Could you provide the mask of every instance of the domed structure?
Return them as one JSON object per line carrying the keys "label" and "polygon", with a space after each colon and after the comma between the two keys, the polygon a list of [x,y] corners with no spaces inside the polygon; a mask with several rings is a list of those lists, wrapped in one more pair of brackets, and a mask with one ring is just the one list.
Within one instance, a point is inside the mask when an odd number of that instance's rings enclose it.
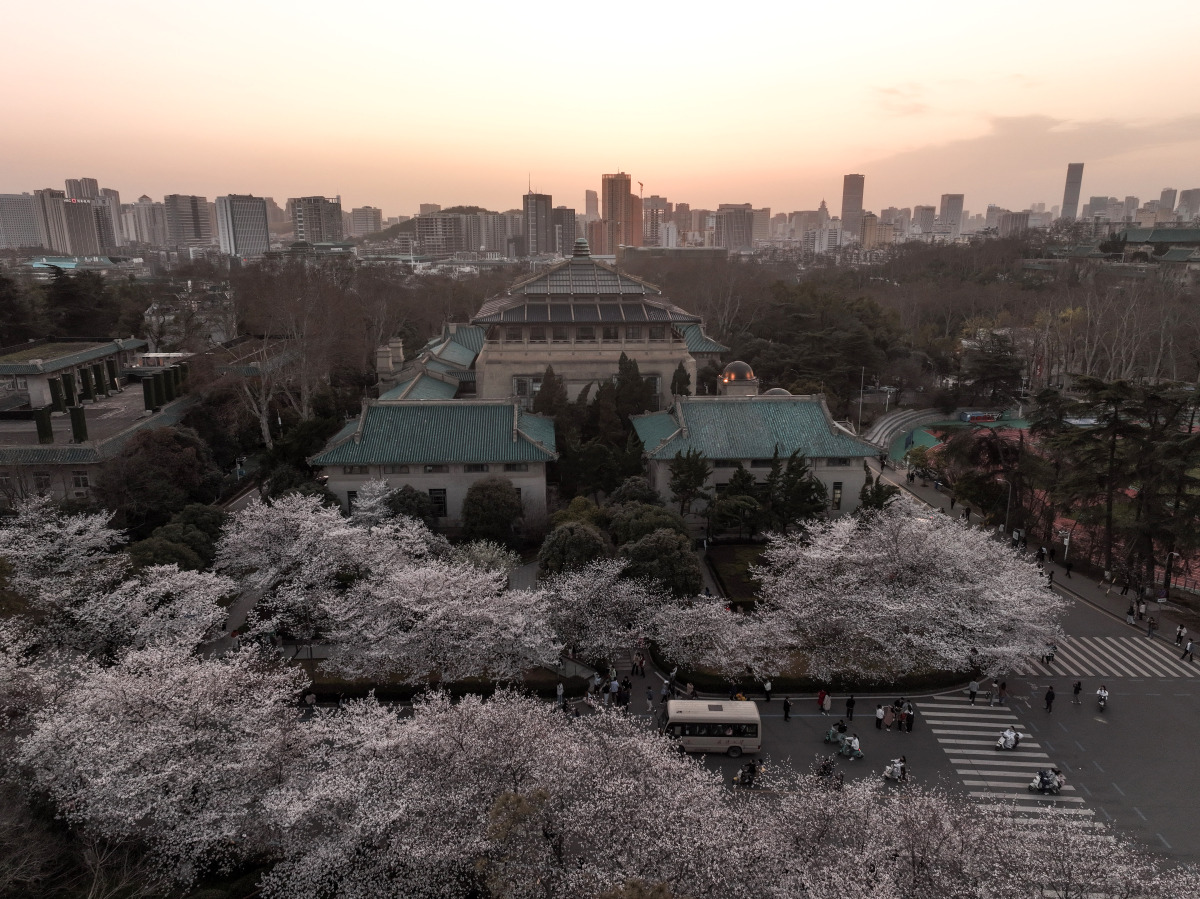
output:
{"label": "domed structure", "polygon": [[727,396],[755,396],[758,392],[758,380],[750,366],[742,361],[735,361],[728,364],[723,371],[719,388],[719,394]]}
{"label": "domed structure", "polygon": [[778,388],[773,388],[767,391],[762,395],[766,396],[791,396],[792,394],[787,389],[776,387]]}

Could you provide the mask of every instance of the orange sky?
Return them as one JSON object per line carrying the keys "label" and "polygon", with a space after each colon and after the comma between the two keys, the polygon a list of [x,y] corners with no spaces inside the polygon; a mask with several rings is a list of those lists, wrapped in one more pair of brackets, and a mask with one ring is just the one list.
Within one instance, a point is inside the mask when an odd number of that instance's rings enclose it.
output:
{"label": "orange sky", "polygon": [[61,186],[65,177],[95,176],[129,202],[140,195],[256,193],[276,197],[341,193],[345,207],[373,204],[389,215],[414,213],[420,202],[514,208],[528,184],[582,210],[584,189],[599,189],[601,172],[625,170],[652,192],[699,207],[746,201],[780,211],[840,205],[841,174],[863,172],[867,208],[937,202],[943,192],[965,193],[967,210],[1060,203],[1067,162],[1086,161],[1083,193],[1156,198],[1162,187],[1200,187],[1200,3],[1164,0],[1142,15],[1126,2],[958,2],[821,4],[807,0],[739,6],[619,3],[565,5],[561,3],[273,2],[50,2],[8,5],[2,22],[8,38],[0,58],[0,193]]}

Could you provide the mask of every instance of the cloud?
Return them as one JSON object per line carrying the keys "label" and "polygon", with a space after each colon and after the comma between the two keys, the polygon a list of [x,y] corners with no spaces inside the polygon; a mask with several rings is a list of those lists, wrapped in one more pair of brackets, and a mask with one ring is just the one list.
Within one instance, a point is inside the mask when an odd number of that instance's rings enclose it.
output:
{"label": "cloud", "polygon": [[929,104],[920,99],[924,92],[919,85],[912,83],[908,83],[895,86],[874,88],[875,98],[877,104],[886,114],[894,116],[912,116],[924,114],[930,109]]}

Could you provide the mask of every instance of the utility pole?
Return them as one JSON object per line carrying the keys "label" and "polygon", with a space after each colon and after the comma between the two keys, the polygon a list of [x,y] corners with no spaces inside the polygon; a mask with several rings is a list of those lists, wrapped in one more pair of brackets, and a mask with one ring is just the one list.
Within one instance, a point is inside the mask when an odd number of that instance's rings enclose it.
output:
{"label": "utility pole", "polygon": [[863,366],[860,378],[860,396],[858,412],[858,425],[857,429],[860,436],[861,434],[862,417],[863,407],[863,395],[865,387],[865,366]]}

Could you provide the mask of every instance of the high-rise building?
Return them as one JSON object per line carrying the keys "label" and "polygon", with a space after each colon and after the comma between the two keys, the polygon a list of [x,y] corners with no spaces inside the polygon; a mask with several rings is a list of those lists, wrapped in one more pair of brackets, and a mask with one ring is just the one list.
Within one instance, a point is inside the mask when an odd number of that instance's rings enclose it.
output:
{"label": "high-rise building", "polygon": [[755,212],[751,204],[720,204],[715,217],[715,245],[735,251],[753,248],[754,242],[754,234]]}
{"label": "high-rise building", "polygon": [[222,253],[244,259],[262,257],[270,248],[269,221],[266,200],[250,195],[228,195],[216,198],[219,245]]}
{"label": "high-rise building", "polygon": [[438,204],[432,203],[423,203],[419,205],[419,215],[429,215],[439,213],[442,207]]}
{"label": "high-rise building", "polygon": [[663,224],[671,220],[673,213],[673,205],[665,198],[658,195],[653,195],[643,200],[643,241],[645,246],[660,246],[660,231]]}
{"label": "high-rise building", "polygon": [[[470,216],[460,214],[439,212],[420,215],[417,219],[416,234],[421,247],[421,252],[432,255],[449,255],[467,250],[476,251],[478,247],[468,245],[469,234],[466,221]],[[481,233],[478,238],[481,242],[484,238]]]}
{"label": "high-rise building", "polygon": [[1180,194],[1179,199],[1178,211],[1183,221],[1191,221],[1200,216],[1200,188],[1183,190]]}
{"label": "high-rise building", "polygon": [[556,252],[552,214],[553,204],[551,195],[528,192],[523,198],[524,231],[526,238],[526,250],[529,256],[549,255]]}
{"label": "high-rise building", "polygon": [[594,221],[600,218],[598,193],[593,190],[585,190],[585,217],[588,222]]}
{"label": "high-rise building", "polygon": [[34,195],[27,193],[20,194],[0,194],[0,248],[14,249],[44,247],[43,236],[39,228]]}
{"label": "high-rise building", "polygon": [[576,238],[576,213],[574,209],[563,206],[559,206],[552,210],[551,219],[553,233],[554,251],[559,255],[565,257],[572,255]]}
{"label": "high-rise building", "polygon": [[633,195],[631,189],[631,176],[626,173],[602,175],[601,206],[601,218],[606,223],[604,231],[606,245],[602,252],[593,247],[591,252],[598,255],[615,254],[617,246],[642,246],[642,217],[639,208],[641,200]]}
{"label": "high-rise building", "polygon": [[860,234],[862,218],[865,184],[865,177],[860,174],[849,174],[844,176],[844,181],[841,214],[841,220],[842,230],[850,235],[856,236]]}
{"label": "high-rise building", "polygon": [[166,212],[163,204],[152,201],[150,197],[144,195],[139,198],[135,208],[136,242],[158,247],[163,247],[169,245]]}
{"label": "high-rise building", "polygon": [[769,241],[771,238],[771,211],[770,207],[767,207],[753,210],[753,230],[752,237],[754,241]]}
{"label": "high-rise building", "polygon": [[68,241],[68,253],[78,256],[99,255],[102,250],[100,237],[97,226],[97,214],[90,199],[66,199],[61,202]]}
{"label": "high-rise building", "polygon": [[101,195],[97,179],[89,178],[80,179],[66,179],[65,183],[66,189],[66,198],[71,199],[91,199]]}
{"label": "high-rise building", "polygon": [[48,188],[34,191],[35,214],[43,246],[55,253],[70,254],[70,245],[63,208],[65,200],[65,192],[55,189]]}
{"label": "high-rise building", "polygon": [[1068,221],[1074,221],[1079,215],[1079,201],[1084,167],[1084,163],[1070,163],[1068,166],[1061,214],[1061,218]]}
{"label": "high-rise building", "polygon": [[962,232],[964,194],[945,194],[941,196],[939,215],[939,221],[952,239],[960,236]]}
{"label": "high-rise building", "polygon": [[371,206],[352,208],[350,215],[349,233],[354,236],[361,236],[382,231],[384,227],[383,222],[382,210]]}
{"label": "high-rise building", "polygon": [[265,201],[267,209],[268,221],[270,225],[279,225],[289,221],[291,216],[282,208],[278,204],[272,197],[265,197]]}
{"label": "high-rise building", "polygon": [[109,226],[114,236],[113,250],[125,244],[124,233],[122,225],[122,206],[119,191],[109,188],[100,188],[99,196],[100,205],[106,207],[110,220]]}
{"label": "high-rise building", "polygon": [[310,196],[290,199],[295,240],[311,243],[324,243],[342,241],[344,236],[340,197],[330,198],[319,196]]}
{"label": "high-rise building", "polygon": [[1171,211],[1176,209],[1177,190],[1173,188],[1164,188],[1161,193],[1160,197],[1159,208]]}
{"label": "high-rise building", "polygon": [[207,198],[202,196],[188,195],[168,195],[164,197],[163,205],[166,222],[167,246],[180,247],[211,245],[213,236]]}
{"label": "high-rise building", "polygon": [[691,222],[691,208],[689,203],[675,203],[672,218],[679,234],[684,234],[690,230]]}
{"label": "high-rise building", "polygon": [[[123,243],[120,228],[120,206],[119,201],[114,203],[111,197],[100,196],[87,201],[91,204],[100,251],[104,253],[115,253]],[[114,206],[116,211],[114,216]]]}
{"label": "high-rise building", "polygon": [[1122,218],[1131,221],[1133,217],[1140,205],[1140,198],[1133,196],[1126,196],[1123,201]]}
{"label": "high-rise building", "polygon": [[936,211],[936,207],[929,205],[914,206],[912,223],[921,234],[932,234],[934,230]]}

